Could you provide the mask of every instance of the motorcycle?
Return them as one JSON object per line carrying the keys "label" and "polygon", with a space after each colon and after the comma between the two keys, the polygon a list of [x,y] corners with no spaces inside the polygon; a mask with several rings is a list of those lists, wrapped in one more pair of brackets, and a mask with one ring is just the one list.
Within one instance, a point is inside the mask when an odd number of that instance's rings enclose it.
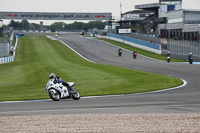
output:
{"label": "motorcycle", "polygon": [[122,54],[122,53],[121,50],[118,54],[120,58]]}
{"label": "motorcycle", "polygon": [[167,57],[167,61],[169,64],[170,60],[170,56]]}
{"label": "motorcycle", "polygon": [[47,82],[46,89],[48,92],[51,99],[55,101],[60,101],[58,100],[63,99],[72,98],[74,100],[78,100],[80,99],[80,95],[79,91],[74,88],[75,84],[74,82],[66,82],[68,83],[68,87],[63,85],[63,83],[61,82],[55,82],[55,80],[53,79],[51,79]]}
{"label": "motorcycle", "polygon": [[193,62],[193,58],[190,58],[189,60],[189,64],[192,64]]}
{"label": "motorcycle", "polygon": [[133,51],[133,57],[135,60],[137,56],[137,52],[135,51]]}
{"label": "motorcycle", "polygon": [[122,54],[122,50],[120,48],[118,51],[118,55],[120,58]]}
{"label": "motorcycle", "polygon": [[193,59],[194,57],[192,53],[191,52],[188,56],[189,65],[190,64],[194,63],[193,62]]}

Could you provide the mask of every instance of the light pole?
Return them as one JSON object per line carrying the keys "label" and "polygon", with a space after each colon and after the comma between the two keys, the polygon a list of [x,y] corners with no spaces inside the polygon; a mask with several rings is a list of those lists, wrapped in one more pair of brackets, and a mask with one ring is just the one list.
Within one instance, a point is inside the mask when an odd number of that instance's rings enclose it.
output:
{"label": "light pole", "polygon": [[0,36],[3,37],[3,20],[0,19]]}

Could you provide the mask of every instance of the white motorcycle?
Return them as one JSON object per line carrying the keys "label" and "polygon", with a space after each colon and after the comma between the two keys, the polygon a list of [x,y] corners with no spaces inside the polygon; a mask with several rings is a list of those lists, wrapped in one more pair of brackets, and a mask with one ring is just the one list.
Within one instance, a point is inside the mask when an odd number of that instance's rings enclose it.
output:
{"label": "white motorcycle", "polygon": [[170,63],[170,56],[167,57],[167,62]]}
{"label": "white motorcycle", "polygon": [[79,91],[74,88],[75,83],[73,82],[66,82],[68,83],[68,87],[64,86],[62,82],[55,82],[55,80],[53,79],[51,79],[47,82],[46,89],[48,92],[51,99],[55,101],[59,101],[60,99],[64,99],[71,98],[75,100],[79,100],[80,99],[80,95]]}

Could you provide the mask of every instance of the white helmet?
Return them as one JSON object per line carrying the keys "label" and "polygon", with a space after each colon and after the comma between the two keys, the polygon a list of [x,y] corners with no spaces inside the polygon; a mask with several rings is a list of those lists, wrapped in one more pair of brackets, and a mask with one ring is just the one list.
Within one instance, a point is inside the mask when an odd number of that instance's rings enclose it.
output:
{"label": "white helmet", "polygon": [[53,73],[52,72],[49,76],[50,79],[52,79],[56,77],[57,76]]}

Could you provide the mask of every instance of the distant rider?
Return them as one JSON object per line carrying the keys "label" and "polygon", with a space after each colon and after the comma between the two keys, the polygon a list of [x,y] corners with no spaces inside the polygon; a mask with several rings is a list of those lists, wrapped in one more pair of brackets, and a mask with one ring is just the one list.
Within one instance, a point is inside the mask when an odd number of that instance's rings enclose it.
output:
{"label": "distant rider", "polygon": [[122,50],[123,49],[119,48],[118,53],[119,56],[123,55],[122,54]]}
{"label": "distant rider", "polygon": [[191,51],[190,54],[188,56],[188,60],[190,64],[192,64],[194,56],[193,55]]}
{"label": "distant rider", "polygon": [[171,55],[168,51],[166,58],[167,58],[167,62],[169,63],[170,61]]}
{"label": "distant rider", "polygon": [[62,80],[59,76],[57,76],[53,73],[52,72],[49,76],[50,79],[54,79],[54,84],[58,83],[62,83],[62,85],[67,87],[68,89],[69,85],[66,81]]}
{"label": "distant rider", "polygon": [[135,51],[133,51],[133,57],[135,60],[137,56],[137,52]]}

